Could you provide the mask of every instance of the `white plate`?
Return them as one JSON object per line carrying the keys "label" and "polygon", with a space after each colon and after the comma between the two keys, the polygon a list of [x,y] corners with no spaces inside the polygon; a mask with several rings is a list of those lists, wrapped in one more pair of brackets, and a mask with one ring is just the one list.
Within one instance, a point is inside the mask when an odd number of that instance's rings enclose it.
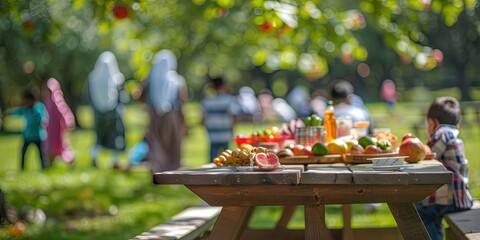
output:
{"label": "white plate", "polygon": [[400,165],[394,166],[396,165],[386,166],[375,166],[371,165],[373,166],[367,166],[374,169],[375,170],[380,170],[378,171],[387,170],[392,170],[390,171],[398,170],[402,170],[414,166],[412,165]]}

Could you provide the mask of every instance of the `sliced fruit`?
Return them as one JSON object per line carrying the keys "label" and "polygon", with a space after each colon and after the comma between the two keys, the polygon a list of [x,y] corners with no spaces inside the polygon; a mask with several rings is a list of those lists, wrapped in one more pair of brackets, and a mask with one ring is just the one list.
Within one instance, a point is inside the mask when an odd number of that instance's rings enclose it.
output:
{"label": "sliced fruit", "polygon": [[277,155],[273,153],[257,153],[255,157],[255,164],[258,166],[264,167],[267,166],[275,166],[279,165],[279,159]]}

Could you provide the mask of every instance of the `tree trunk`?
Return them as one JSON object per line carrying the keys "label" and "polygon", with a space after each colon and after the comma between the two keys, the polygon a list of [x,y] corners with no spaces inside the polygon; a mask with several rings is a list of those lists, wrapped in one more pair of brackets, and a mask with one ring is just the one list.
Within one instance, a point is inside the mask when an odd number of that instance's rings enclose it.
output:
{"label": "tree trunk", "polygon": [[461,101],[471,101],[472,99],[469,90],[469,85],[468,81],[465,76],[466,64],[465,62],[459,62],[456,64],[454,64],[457,74],[457,80],[460,92],[461,92]]}

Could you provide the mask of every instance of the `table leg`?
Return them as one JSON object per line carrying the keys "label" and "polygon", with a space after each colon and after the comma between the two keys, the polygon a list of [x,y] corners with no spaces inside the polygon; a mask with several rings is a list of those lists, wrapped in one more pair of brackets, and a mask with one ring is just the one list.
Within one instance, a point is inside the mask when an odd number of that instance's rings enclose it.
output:
{"label": "table leg", "polygon": [[305,205],[305,239],[323,239],[325,240],[330,239],[334,239],[330,232],[327,228],[325,222],[325,205]]}
{"label": "table leg", "polygon": [[296,209],[296,206],[292,205],[288,206],[284,206],[283,209],[282,214],[278,222],[277,221],[276,229],[286,229],[288,224]]}
{"label": "table leg", "polygon": [[216,221],[212,231],[208,239],[216,240],[214,239],[223,240],[228,239],[235,240],[240,239],[242,234],[248,223],[255,207],[233,206],[224,206],[221,212]]}
{"label": "table leg", "polygon": [[396,221],[398,227],[402,234],[404,239],[422,239],[429,240],[431,239],[428,234],[424,225],[417,212],[414,203],[388,203],[390,210]]}
{"label": "table leg", "polygon": [[354,239],[353,236],[353,232],[351,226],[351,216],[352,208],[351,204],[342,204],[342,208],[343,222],[343,228],[342,232],[343,238],[345,240],[350,240]]}

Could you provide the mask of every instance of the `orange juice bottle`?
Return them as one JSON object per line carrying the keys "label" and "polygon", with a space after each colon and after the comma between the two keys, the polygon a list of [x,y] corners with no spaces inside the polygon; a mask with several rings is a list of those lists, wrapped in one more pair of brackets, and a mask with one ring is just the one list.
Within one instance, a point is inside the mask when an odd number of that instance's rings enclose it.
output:
{"label": "orange juice bottle", "polygon": [[326,133],[325,140],[327,143],[335,139],[336,139],[336,132],[337,134],[336,126],[336,122],[333,103],[332,101],[328,101],[327,104],[327,108],[324,113],[324,117],[323,124]]}

